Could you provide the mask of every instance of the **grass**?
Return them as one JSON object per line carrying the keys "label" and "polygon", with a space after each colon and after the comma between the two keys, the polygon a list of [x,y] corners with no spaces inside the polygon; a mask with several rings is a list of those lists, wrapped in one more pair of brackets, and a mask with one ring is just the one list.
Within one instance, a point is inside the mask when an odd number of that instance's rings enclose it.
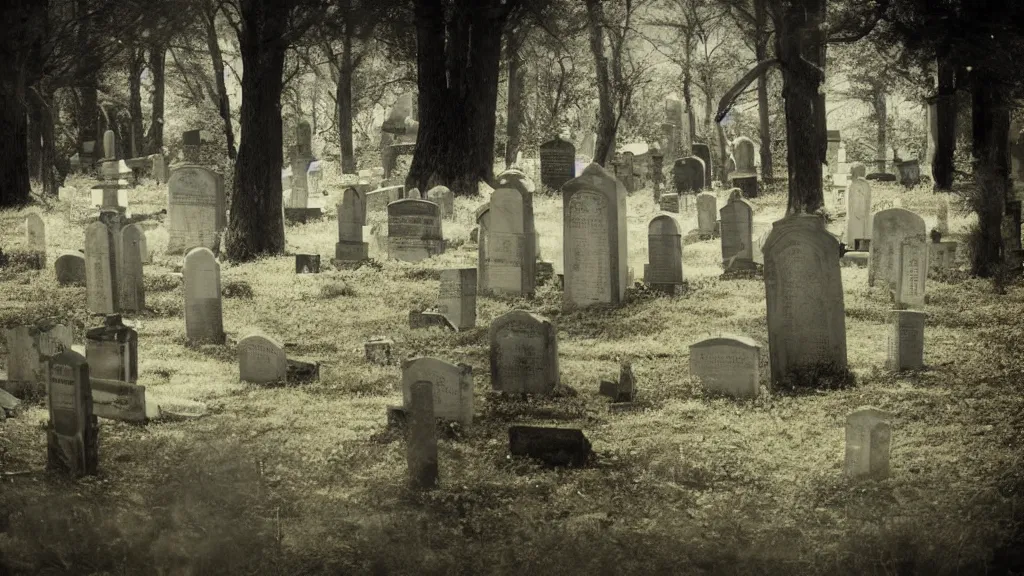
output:
{"label": "grass", "polygon": [[[457,248],[418,265],[389,261],[370,244],[377,267],[296,276],[291,255],[238,265],[222,263],[222,280],[237,296],[224,299],[224,323],[231,344],[255,326],[283,339],[289,354],[322,361],[320,382],[283,389],[240,384],[232,347],[184,346],[179,256],[167,256],[165,228],[148,230],[153,263],[145,268],[149,311],[132,317],[139,329],[140,381],[152,394],[207,402],[211,414],[201,419],[136,426],[101,420],[100,475],[72,484],[40,472],[0,479],[0,564],[16,574],[746,574],[1008,574],[1011,546],[1021,538],[1024,351],[1019,318],[1024,314],[1024,289],[1016,284],[997,296],[989,283],[952,273],[930,281],[924,370],[895,375],[883,371],[889,302],[880,291],[867,289],[865,269],[843,268],[849,362],[858,386],[820,393],[776,393],[746,401],[708,397],[688,377],[688,344],[718,332],[744,333],[763,343],[762,374],[768,375],[763,281],[721,279],[719,241],[690,241],[684,248],[685,295],[661,299],[633,289],[624,308],[562,313],[560,291],[543,286],[534,300],[480,297],[477,328],[458,333],[408,330],[407,311],[435,305],[439,269],[475,266],[476,245],[468,242],[474,210],[484,199],[459,199],[444,232]],[[362,343],[380,334],[394,339],[398,358],[429,355],[474,366],[477,415],[471,428],[449,430],[439,442],[441,487],[423,495],[407,490],[404,440],[385,426],[385,407],[400,402],[400,368],[365,363]],[[489,395],[487,327],[492,319],[517,307],[550,317],[558,328],[561,374],[569,393],[545,399],[511,400]],[[81,248],[89,210],[58,201],[44,216],[49,244],[47,270],[0,269],[0,325],[9,326],[53,315],[75,326],[76,344],[96,321],[86,316],[84,289],[56,285],[51,264],[60,251]],[[867,403],[895,413],[890,479],[852,484],[841,476],[845,413]],[[580,426],[594,445],[595,457],[588,467],[567,472],[507,458],[507,429],[513,422]],[[0,472],[37,471],[45,466],[45,411],[40,401],[0,425]],[[638,411],[610,415],[597,382],[617,377],[620,359],[631,358],[638,385]],[[629,264],[638,280],[646,257],[646,223],[656,213],[649,190],[629,197]],[[534,208],[543,256],[561,273],[561,201],[538,195]],[[287,228],[288,250],[332,254],[337,224],[331,219]],[[876,209],[897,199],[933,224],[935,197],[923,189],[908,192],[873,184]],[[0,213],[0,240],[6,252],[24,245],[23,218],[32,209]],[[133,212],[156,213],[163,207],[165,190],[148,184],[131,191]],[[781,216],[785,200],[778,192],[753,201],[757,223],[767,224]],[[971,221],[951,210],[951,237],[961,240]],[[697,227],[695,211],[680,215],[684,231]],[[383,215],[371,213],[368,225],[383,223]]]}

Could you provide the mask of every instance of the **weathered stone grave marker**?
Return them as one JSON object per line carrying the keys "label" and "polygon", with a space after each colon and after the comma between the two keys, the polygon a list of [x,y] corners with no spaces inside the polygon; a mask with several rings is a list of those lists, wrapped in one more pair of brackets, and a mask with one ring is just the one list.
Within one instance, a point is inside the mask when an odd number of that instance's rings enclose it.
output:
{"label": "weathered stone grave marker", "polygon": [[287,357],[282,344],[276,339],[260,331],[252,331],[239,341],[237,346],[240,380],[256,384],[282,383],[287,381],[288,365]]}
{"label": "weathered stone grave marker", "polygon": [[485,203],[478,208],[475,213],[475,220],[477,224],[477,238],[478,250],[477,277],[478,285],[477,290],[478,294],[487,294],[489,289],[487,283],[489,276],[489,272],[487,267],[488,259],[488,248],[487,239],[490,227],[490,207],[489,203]]}
{"label": "weathered stone grave marker", "polygon": [[225,225],[226,219],[223,176],[209,169],[198,166],[181,166],[172,170],[168,185],[168,227],[170,236],[167,249],[167,254],[183,254],[196,247],[204,247],[212,250],[217,246],[218,236]]}
{"label": "weathered stone grave marker", "polygon": [[527,187],[526,181],[515,174],[503,173],[498,176],[497,187],[490,196],[484,269],[488,277],[484,282],[489,292],[499,294],[533,296],[536,282],[537,235],[534,224],[533,195]]}
{"label": "weathered stone grave marker", "polygon": [[40,215],[33,212],[28,215],[25,220],[26,228],[26,247],[29,252],[40,253],[45,257],[46,251],[46,239],[45,224]]}
{"label": "weathered stone grave marker", "polygon": [[902,208],[892,208],[875,213],[872,219],[872,229],[869,250],[868,285],[873,286],[880,281],[885,288],[890,288],[896,283],[899,264],[899,248],[904,239],[910,236],[926,236],[925,221],[918,215]]}
{"label": "weathered stone grave marker", "polygon": [[204,247],[197,247],[189,251],[184,260],[183,273],[184,281],[186,338],[192,342],[223,344],[225,340],[223,325],[221,290],[220,265],[210,250]]}
{"label": "weathered stone grave marker", "polygon": [[462,268],[460,269],[449,269],[441,271],[438,301],[439,310],[458,331],[474,327],[476,322],[477,268]]}
{"label": "weathered stone grave marker", "polygon": [[904,310],[894,310],[890,312],[891,318],[890,332],[888,336],[888,353],[886,369],[894,371],[923,369],[924,331],[927,316],[925,312]]}
{"label": "weathered stone grave marker", "polygon": [[120,311],[118,280],[117,255],[113,237],[109,228],[102,222],[97,221],[90,224],[86,229],[85,251],[87,306],[89,311],[94,314],[108,314]]}
{"label": "weathered stone grave marker", "polygon": [[134,383],[138,381],[138,335],[136,330],[123,324],[121,314],[109,314],[104,319],[104,325],[86,331],[85,357],[90,367],[90,377]]}
{"label": "weathered stone grave marker", "polygon": [[572,428],[525,426],[520,425],[509,427],[509,438],[510,452],[512,456],[524,456],[542,461],[551,466],[560,466],[581,467],[586,463],[591,453],[591,444],[580,429]]}
{"label": "weathered stone grave marker", "polygon": [[391,258],[408,262],[417,262],[443,253],[445,249],[441,221],[440,210],[437,204],[426,200],[406,199],[388,204],[388,254]]}
{"label": "weathered stone grave marker", "polygon": [[626,194],[624,186],[595,162],[584,168],[583,174],[563,185],[563,252],[565,276],[564,299],[567,307],[600,304],[618,305],[623,301],[628,280],[626,209]]}
{"label": "weathered stone grave marker", "polygon": [[514,310],[495,319],[489,329],[491,383],[494,390],[512,393],[548,394],[560,383],[556,331],[550,320],[524,311]]}
{"label": "weathered stone grave marker", "polygon": [[62,286],[75,285],[85,286],[87,281],[86,263],[85,256],[79,252],[70,252],[59,255],[54,264],[56,281]]}
{"label": "weathered stone grave marker", "polygon": [[44,319],[32,324],[22,325],[4,331],[7,345],[7,382],[0,381],[7,392],[20,396],[28,392],[45,392],[47,363],[49,359],[72,347],[72,334],[71,329],[50,319]]}
{"label": "weathered stone grave marker", "polygon": [[405,198],[405,186],[398,185],[393,186],[383,187],[366,193],[364,203],[366,212],[386,211],[388,204]]}
{"label": "weathered stone grave marker", "polygon": [[71,350],[67,350],[50,359],[49,366],[48,388],[49,422],[47,432],[47,468],[67,474],[72,478],[96,474],[98,467],[98,423],[93,411],[89,367],[85,357]]}
{"label": "weathered stone grave marker", "polygon": [[707,392],[723,394],[739,398],[757,397],[760,391],[759,376],[760,346],[752,339],[742,336],[728,336],[724,335],[702,340],[689,346],[689,367],[691,376],[699,379]]}
{"label": "weathered stone grave marker", "polygon": [[898,308],[917,308],[925,306],[929,248],[927,240],[924,235],[906,236],[900,243],[896,283],[894,291],[894,299]]}
{"label": "weathered stone grave marker", "polygon": [[576,152],[574,144],[558,137],[540,145],[541,184],[555,190],[559,189],[567,182],[576,177],[575,160]]}
{"label": "weathered stone grave marker", "polygon": [[844,471],[847,476],[853,479],[866,478],[883,479],[889,476],[889,468],[892,414],[870,406],[864,406],[847,415],[846,424],[846,437]]}
{"label": "weathered stone grave marker", "polygon": [[702,161],[704,170],[703,185],[705,187],[710,187],[713,177],[712,159],[709,145],[702,143],[693,143],[691,146],[691,154]]}
{"label": "weathered stone grave marker", "polygon": [[341,203],[337,205],[338,221],[338,241],[335,246],[335,262],[338,263],[363,261],[368,259],[368,243],[363,241],[363,228],[366,218],[363,205],[356,190],[350,187],[343,191]]}
{"label": "weathered stone grave marker", "polygon": [[428,190],[426,194],[426,199],[440,205],[442,218],[452,218],[454,211],[454,194],[448,187],[439,185]]}
{"label": "weathered stone grave marker", "polygon": [[451,364],[435,358],[422,357],[405,361],[402,365],[402,377],[403,407],[408,411],[412,411],[412,387],[417,382],[424,381],[432,383],[434,418],[458,422],[465,426],[472,424],[473,412],[473,382],[472,367],[465,364]]}
{"label": "weathered stone grave marker", "polygon": [[[125,311],[140,311],[145,309],[144,263],[147,256],[142,252],[147,251],[144,230],[137,224],[133,223],[122,228],[120,232],[121,256],[118,287],[120,291],[119,302],[121,309]],[[91,361],[89,365],[94,366]]]}
{"label": "weathered stone grave marker", "polygon": [[687,194],[695,194],[699,192],[706,186],[705,175],[705,167],[703,161],[695,156],[677,159],[674,164],[673,169],[673,180],[676,191],[680,196]]}
{"label": "weathered stone grave marker", "polygon": [[717,199],[714,193],[706,192],[702,192],[696,195],[696,200],[698,220],[698,228],[699,234],[703,237],[709,237],[714,234],[715,224],[718,216]]}
{"label": "weathered stone grave marker", "polygon": [[741,273],[746,273],[754,270],[753,239],[753,208],[750,203],[735,194],[719,211],[720,217],[722,260],[723,268],[727,274],[736,272]]}
{"label": "weathered stone grave marker", "polygon": [[666,214],[656,215],[648,224],[648,263],[644,268],[644,282],[654,288],[674,295],[678,288],[684,284],[684,278],[682,260],[682,236],[678,224],[674,218]]}
{"label": "weathered stone grave marker", "polygon": [[407,460],[412,488],[417,489],[430,489],[436,487],[438,480],[438,460],[433,385],[427,381],[414,382],[410,387],[409,424],[407,447]]}
{"label": "weathered stone grave marker", "polygon": [[855,178],[851,183],[847,191],[847,206],[845,242],[848,250],[864,250],[863,241],[872,239],[871,220],[871,210],[872,192],[870,184],[864,178]]}

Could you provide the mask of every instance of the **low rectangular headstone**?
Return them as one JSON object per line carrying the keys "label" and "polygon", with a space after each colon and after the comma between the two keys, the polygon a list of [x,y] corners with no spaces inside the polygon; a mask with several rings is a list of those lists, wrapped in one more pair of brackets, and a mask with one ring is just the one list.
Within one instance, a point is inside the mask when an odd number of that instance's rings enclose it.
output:
{"label": "low rectangular headstone", "polygon": [[83,356],[68,349],[50,360],[48,382],[48,399],[49,423],[47,433],[47,468],[66,473],[73,479],[83,475],[96,475],[98,467],[98,425],[94,414],[88,364]]}
{"label": "low rectangular headstone", "polygon": [[438,479],[438,461],[433,386],[430,382],[420,381],[412,384],[410,388],[410,400],[408,408],[408,417],[409,425],[407,447],[407,460],[411,486],[417,489],[430,489],[436,487]]}
{"label": "low rectangular headstone", "polygon": [[889,476],[889,466],[892,414],[867,405],[852,412],[846,418],[846,439],[844,471],[847,476],[854,479],[863,478],[883,479]]}
{"label": "low rectangular headstone", "polygon": [[886,365],[887,369],[894,371],[911,370],[923,368],[924,329],[927,316],[925,312],[901,310],[894,310],[890,312],[891,320],[890,331],[888,337],[888,356]]}
{"label": "low rectangular headstone", "polygon": [[473,417],[473,380],[472,367],[466,364],[451,364],[435,358],[424,357],[408,360],[402,363],[402,377],[403,405],[408,410],[412,410],[412,387],[416,382],[425,381],[432,383],[434,414],[435,418],[458,422],[465,426],[471,425]]}
{"label": "low rectangular headstone", "polygon": [[145,393],[147,387],[123,381],[95,378],[90,378],[94,414],[98,417],[113,420],[132,422],[147,422]]}
{"label": "low rectangular headstone", "polygon": [[585,465],[591,453],[591,444],[580,429],[530,426],[511,426],[509,430],[509,439],[510,453],[514,456],[524,456],[542,461],[551,466],[562,466],[579,467]]}
{"label": "low rectangular headstone", "polygon": [[446,316],[451,324],[458,330],[462,330],[474,327],[476,320],[477,270],[473,268],[446,269],[441,272],[438,305],[440,313]]}
{"label": "low rectangular headstone", "polygon": [[756,397],[760,392],[759,375],[760,347],[752,339],[741,336],[722,336],[715,338],[708,338],[691,345],[689,349],[690,356],[689,367],[691,376],[699,379],[707,392],[723,394],[739,398]]}
{"label": "low rectangular headstone", "polygon": [[239,341],[237,345],[240,379],[241,381],[259,384],[279,383],[287,381],[288,360],[282,344],[274,338],[257,331],[250,333]]}

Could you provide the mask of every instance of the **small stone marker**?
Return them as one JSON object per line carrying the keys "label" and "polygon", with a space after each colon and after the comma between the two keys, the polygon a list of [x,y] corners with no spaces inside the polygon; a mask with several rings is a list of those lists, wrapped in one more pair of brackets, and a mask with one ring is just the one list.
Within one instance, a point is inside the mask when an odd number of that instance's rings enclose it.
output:
{"label": "small stone marker", "polygon": [[753,398],[760,394],[759,373],[760,348],[754,340],[743,336],[721,336],[700,341],[689,346],[689,368],[691,377],[699,379],[706,391],[741,398]]}
{"label": "small stone marker", "polygon": [[648,258],[649,262],[644,268],[644,283],[674,295],[678,287],[684,284],[684,278],[682,260],[682,237],[678,224],[674,218],[666,214],[655,215],[649,223],[648,228]]}
{"label": "small stone marker", "polygon": [[83,356],[71,350],[67,350],[52,358],[49,363],[48,393],[49,419],[47,434],[48,455],[47,460],[47,469],[67,473],[72,479],[84,475],[96,475],[98,467],[98,423],[93,411],[89,367]]}
{"label": "small stone marker", "polygon": [[237,343],[240,380],[256,384],[283,383],[287,381],[288,363],[287,357],[282,344],[274,338],[264,333],[257,331],[252,331]]}
{"label": "small stone marker", "polygon": [[84,255],[78,252],[71,252],[60,255],[56,260],[54,266],[56,279],[59,284],[63,286],[73,285],[80,286],[86,285],[86,263]]}
{"label": "small stone marker", "polygon": [[409,425],[407,451],[407,459],[411,486],[415,489],[430,489],[436,487],[438,480],[438,461],[433,386],[429,381],[414,382],[410,387],[410,398],[408,414]]}
{"label": "small stone marker", "polygon": [[363,241],[363,227],[366,221],[366,216],[363,201],[356,189],[351,187],[344,190],[341,203],[337,205],[338,221],[338,241],[335,246],[335,261],[340,262],[358,262],[368,259],[368,243]]}
{"label": "small stone marker", "polygon": [[499,174],[496,188],[490,196],[484,270],[488,276],[484,283],[490,293],[525,296],[530,297],[535,293],[536,274],[537,234],[534,224],[533,195],[527,187],[526,181],[513,172]]}
{"label": "small stone marker", "polygon": [[864,406],[847,415],[846,424],[846,440],[844,470],[846,476],[852,479],[866,478],[883,479],[888,477],[889,471],[892,414],[870,406]]}
{"label": "small stone marker", "polygon": [[749,202],[739,196],[733,196],[725,206],[720,209],[722,262],[723,268],[726,272],[746,272],[754,269],[753,240],[753,208]]}
{"label": "small stone marker", "polygon": [[947,270],[955,268],[957,244],[954,240],[947,242],[933,242],[929,244],[929,254],[928,259],[929,265],[929,269],[934,272],[940,270]]}
{"label": "small stone marker", "polygon": [[120,291],[119,303],[122,310],[129,311],[140,311],[145,310],[144,264],[146,256],[142,253],[147,250],[144,232],[140,225],[132,223],[126,226],[120,230],[121,256],[118,287]]}
{"label": "small stone marker", "polygon": [[111,314],[104,317],[104,325],[87,330],[86,337],[85,357],[90,366],[90,377],[109,380],[115,380],[134,383],[138,380],[138,336],[137,331],[123,324],[121,314]]}
{"label": "small stone marker", "polygon": [[223,344],[225,340],[223,325],[221,293],[220,265],[210,250],[204,247],[193,248],[185,257],[183,269],[185,302],[185,322],[187,339],[192,342]]}
{"label": "small stone marker", "polygon": [[624,186],[595,162],[584,168],[583,174],[563,185],[563,237],[565,272],[564,302],[567,307],[582,307],[597,304],[618,305],[623,301],[628,283],[626,193]]}
{"label": "small stone marker", "polygon": [[26,218],[26,247],[29,252],[41,253],[46,254],[46,239],[45,224],[40,215],[36,213],[30,213]]}
{"label": "small stone marker", "polygon": [[880,281],[885,288],[890,288],[896,283],[899,263],[899,247],[905,238],[911,236],[926,236],[925,221],[917,214],[901,208],[893,208],[876,212],[872,219],[872,230],[869,251],[868,285],[873,286]]}
{"label": "small stone marker", "polygon": [[457,331],[455,326],[451,322],[445,315],[438,312],[425,312],[413,310],[409,312],[409,325],[410,329],[425,329],[434,327],[448,330]]}
{"label": "small stone marker", "polygon": [[295,266],[296,274],[316,274],[320,273],[320,254],[295,254]]}
{"label": "small stone marker", "polygon": [[491,385],[494,390],[511,393],[550,394],[560,382],[558,363],[557,334],[552,323],[547,319],[524,311],[514,310],[495,319],[489,329]]}
{"label": "small stone marker", "polygon": [[691,146],[691,152],[694,157],[698,158],[702,161],[704,169],[704,175],[703,179],[704,183],[704,187],[710,187],[712,182],[713,174],[712,160],[710,148],[708,144],[700,143],[693,143]]}
{"label": "small stone marker", "polygon": [[541,180],[542,185],[555,190],[559,189],[567,182],[576,177],[575,159],[576,153],[575,146],[570,142],[563,140],[560,136],[540,145],[539,149]]}
{"label": "small stone marker", "polygon": [[870,184],[862,178],[856,178],[850,185],[847,191],[847,216],[845,239],[848,250],[863,250],[861,240],[868,240],[872,239],[871,220],[871,198],[872,192]]}
{"label": "small stone marker", "polygon": [[114,239],[109,228],[103,222],[94,222],[86,227],[86,238],[85,245],[87,306],[89,311],[94,314],[108,314],[120,311],[119,290],[117,286],[118,271],[116,263],[117,257],[114,244]]}
{"label": "small stone marker", "polygon": [[906,236],[901,243],[899,248],[898,271],[894,293],[894,298],[898,308],[919,308],[925,305],[929,247],[926,238],[922,235]]}
{"label": "small stone marker", "polygon": [[404,186],[399,185],[380,188],[366,193],[365,198],[365,210],[367,213],[373,211],[385,211],[390,203],[403,199],[405,196],[405,191]]}
{"label": "small stone marker", "polygon": [[581,467],[586,463],[591,453],[591,444],[580,429],[530,426],[511,426],[509,430],[510,453],[514,456],[524,456],[540,460],[551,466],[560,466]]}
{"label": "small stone marker", "polygon": [[445,186],[436,186],[427,191],[426,195],[426,199],[439,205],[441,212],[442,218],[452,218],[454,211],[454,196],[452,191]]}
{"label": "small stone marker", "polygon": [[661,211],[675,213],[680,213],[679,202],[679,194],[675,193],[666,193],[660,195],[659,202],[659,207]]}
{"label": "small stone marker", "polygon": [[423,199],[421,193],[418,188],[414,187],[406,192],[404,198],[407,199]]}
{"label": "small stone marker", "polygon": [[93,406],[93,412],[96,417],[120,421],[135,422],[146,422],[153,414],[147,413],[146,392],[146,387],[136,384],[119,380],[102,379],[90,376],[90,384]]}
{"label": "small stone marker", "polygon": [[473,268],[446,269],[441,272],[438,302],[439,310],[458,331],[474,327],[476,322],[477,270]]}
{"label": "small stone marker", "polygon": [[924,329],[927,316],[925,312],[902,310],[894,310],[890,312],[892,321],[888,338],[888,355],[886,368],[893,371],[914,370],[923,368]]}
{"label": "small stone marker", "polygon": [[701,191],[707,185],[705,179],[705,166],[703,161],[699,158],[692,156],[687,158],[681,158],[676,160],[673,167],[673,179],[676,191],[681,197],[685,194],[695,194]]}
{"label": "small stone marker", "polygon": [[387,207],[388,217],[388,257],[408,262],[417,262],[443,253],[445,248],[439,206],[427,200],[406,199],[390,203]]}
{"label": "small stone marker", "polygon": [[403,405],[407,411],[412,411],[412,387],[416,382],[425,381],[431,383],[433,394],[433,410],[435,418],[458,422],[465,426],[471,425],[473,416],[473,382],[472,367],[465,364],[451,364],[435,358],[424,357],[408,360],[402,363],[402,375]]}
{"label": "small stone marker", "polygon": [[390,365],[393,361],[392,351],[394,344],[393,340],[386,338],[376,338],[364,343],[364,351],[366,361],[374,364],[382,365]]}
{"label": "small stone marker", "polygon": [[37,392],[45,392],[47,363],[49,359],[72,347],[72,332],[68,327],[45,318],[35,324],[18,326],[4,331],[7,345],[7,382],[0,381],[5,389],[12,394],[21,395],[28,391]]}
{"label": "small stone marker", "polygon": [[170,236],[167,249],[167,254],[183,254],[196,247],[204,247],[212,250],[216,246],[219,234],[226,224],[225,199],[223,176],[206,168],[188,165],[179,167],[172,170],[168,184],[168,206],[167,219]]}
{"label": "small stone marker", "polygon": [[698,220],[698,228],[700,236],[712,236],[714,233],[715,223],[718,217],[717,199],[714,193],[702,192],[696,195],[696,200]]}
{"label": "small stone marker", "polygon": [[826,367],[844,370],[847,365],[845,320],[838,240],[826,230],[823,218],[813,214],[794,214],[775,222],[763,248],[771,373],[773,385],[782,382],[791,371]]}

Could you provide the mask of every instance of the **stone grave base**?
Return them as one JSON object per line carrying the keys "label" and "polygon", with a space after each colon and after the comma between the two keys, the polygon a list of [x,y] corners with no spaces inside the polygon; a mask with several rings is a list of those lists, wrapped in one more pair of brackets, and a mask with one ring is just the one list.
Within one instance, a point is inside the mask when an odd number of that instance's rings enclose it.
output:
{"label": "stone grave base", "polygon": [[361,267],[367,263],[369,259],[358,261],[331,259],[331,264],[338,270],[355,270]]}
{"label": "stone grave base", "polygon": [[315,208],[284,208],[286,223],[300,223],[304,224],[310,221],[319,219],[323,217],[323,212],[322,208],[317,207]]}
{"label": "stone grave base", "polygon": [[729,268],[724,270],[723,274],[719,278],[723,280],[736,279],[749,279],[757,277],[760,274],[755,264],[751,262],[746,265],[735,263]]}
{"label": "stone grave base", "polygon": [[353,242],[344,241],[335,243],[335,261],[359,262],[368,259],[369,245],[365,242]]}
{"label": "stone grave base", "polygon": [[841,266],[854,267],[868,267],[869,253],[867,252],[848,252],[840,258]]}
{"label": "stone grave base", "polygon": [[682,284],[671,284],[653,283],[655,284],[645,283],[649,290],[656,293],[669,296],[676,296],[685,293],[688,288],[688,283],[684,280]]}

